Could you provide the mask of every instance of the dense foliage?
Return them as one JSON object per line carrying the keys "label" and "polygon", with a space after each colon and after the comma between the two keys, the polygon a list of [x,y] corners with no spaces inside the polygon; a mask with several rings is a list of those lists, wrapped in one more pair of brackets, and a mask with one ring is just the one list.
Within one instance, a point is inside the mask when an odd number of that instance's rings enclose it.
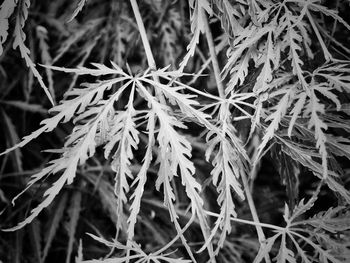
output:
{"label": "dense foliage", "polygon": [[350,262],[350,182],[349,178],[350,142],[350,48],[349,1],[293,0],[166,0],[124,1],[93,0],[57,1],[3,0],[0,6],[0,108],[1,133],[0,192],[1,209],[0,262],[181,262],[304,262]]}

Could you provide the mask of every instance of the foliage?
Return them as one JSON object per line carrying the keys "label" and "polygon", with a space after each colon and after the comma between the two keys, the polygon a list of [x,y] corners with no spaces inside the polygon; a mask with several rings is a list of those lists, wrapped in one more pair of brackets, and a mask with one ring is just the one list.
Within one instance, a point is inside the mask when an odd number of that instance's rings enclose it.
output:
{"label": "foliage", "polygon": [[[107,1],[56,1],[4,0],[0,6],[0,28],[1,120],[3,133],[0,174],[1,226],[2,230],[0,260],[11,262],[72,262],[73,258],[78,262],[299,262],[346,262],[350,260],[349,181],[350,139],[349,107],[350,77],[349,22],[345,18],[350,9],[347,1],[294,0],[274,1],[249,0]],[[23,246],[28,239],[31,247]]]}

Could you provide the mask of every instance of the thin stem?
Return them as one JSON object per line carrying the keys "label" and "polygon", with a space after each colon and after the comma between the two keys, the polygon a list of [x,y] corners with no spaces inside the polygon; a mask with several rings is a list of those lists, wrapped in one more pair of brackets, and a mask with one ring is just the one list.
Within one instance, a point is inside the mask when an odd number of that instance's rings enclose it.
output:
{"label": "thin stem", "polygon": [[[257,233],[260,245],[261,246],[265,246],[265,244],[264,242],[266,239],[265,235],[262,229],[262,228],[258,215],[253,199],[248,182],[247,178],[244,172],[241,176],[242,179],[248,203],[253,219]],[[268,254],[266,255],[265,256],[265,261],[267,262],[271,262],[271,260]]]}
{"label": "thin stem", "polygon": [[[231,217],[230,220],[235,222],[244,224],[253,225],[258,225],[262,227],[273,229],[280,231],[284,231],[286,229],[283,227],[281,227],[270,224],[264,223],[259,223],[252,221]],[[216,217],[216,218],[220,216],[216,213],[210,212],[211,211],[206,211],[204,212],[210,216]]]}
{"label": "thin stem", "polygon": [[145,51],[149,67],[152,69],[156,69],[156,65],[147,36],[147,35],[138,6],[136,0],[130,0],[130,1],[135,17],[138,27],[141,37],[141,38]]}
{"label": "thin stem", "polygon": [[221,81],[219,64],[215,50],[215,47],[213,37],[210,29],[206,12],[202,12],[207,42],[209,47],[209,50],[213,67],[215,78],[216,81],[219,94],[220,97],[223,98],[225,97],[224,89],[223,85]]}
{"label": "thin stem", "polygon": [[[142,42],[144,47],[148,65],[151,69],[155,70],[157,69],[154,57],[148,40],[146,31],[139,9],[136,0],[130,0],[130,1],[134,14],[140,34]],[[158,89],[155,88],[155,92],[158,98],[162,104],[165,104],[165,100],[161,93],[160,93]],[[153,77],[154,81],[155,81],[160,83],[158,75]]]}
{"label": "thin stem", "polygon": [[246,175],[242,173],[242,179],[245,190],[246,195],[248,204],[252,214],[253,220],[256,224],[257,233],[259,238],[259,240],[260,242],[265,240],[265,236],[263,232],[261,227],[258,225],[260,225],[260,221],[257,212],[250,189],[248,183],[248,181]]}
{"label": "thin stem", "polygon": [[195,220],[195,218],[193,214],[190,219],[183,229],[178,233],[177,234],[170,242],[163,247],[161,248],[157,251],[152,254],[154,255],[159,255],[164,251],[171,247],[184,233],[188,228]]}

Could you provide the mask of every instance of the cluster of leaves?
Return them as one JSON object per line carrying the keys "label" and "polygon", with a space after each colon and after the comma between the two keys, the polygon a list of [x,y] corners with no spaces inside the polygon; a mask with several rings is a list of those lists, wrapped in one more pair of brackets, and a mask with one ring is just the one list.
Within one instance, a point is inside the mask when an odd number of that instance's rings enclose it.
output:
{"label": "cluster of leaves", "polygon": [[[19,263],[27,253],[29,261],[51,262],[57,254],[68,263],[76,253],[76,262],[276,262],[347,262],[350,258],[350,238],[348,174],[350,155],[349,124],[350,51],[346,46],[350,25],[342,17],[349,9],[349,3],[339,0],[334,3],[324,3],[319,0],[298,1],[230,0],[126,1],[61,1],[30,4],[29,0],[4,0],[0,6],[0,66],[2,78],[0,107],[4,134],[2,157],[0,198],[3,204],[1,229],[14,240],[8,244],[1,238],[3,247],[9,246],[11,253],[1,248],[0,255]],[[276,197],[279,191],[275,184],[284,187],[281,200],[265,210],[271,216],[263,217],[266,186],[270,197]],[[323,196],[335,201],[315,208],[316,201]],[[27,238],[32,240],[32,251],[27,251],[22,247]],[[12,67],[22,58],[28,69]],[[310,191],[312,195],[306,203],[302,197]],[[44,92],[33,89],[37,81]],[[22,123],[14,122],[15,116],[21,116]],[[9,200],[20,207],[14,211]],[[24,77],[13,80],[18,74],[19,69]],[[10,195],[14,189],[20,193],[15,196]],[[49,149],[39,155],[40,148]],[[47,133],[55,134],[55,141]],[[38,69],[34,61],[42,64]]]}

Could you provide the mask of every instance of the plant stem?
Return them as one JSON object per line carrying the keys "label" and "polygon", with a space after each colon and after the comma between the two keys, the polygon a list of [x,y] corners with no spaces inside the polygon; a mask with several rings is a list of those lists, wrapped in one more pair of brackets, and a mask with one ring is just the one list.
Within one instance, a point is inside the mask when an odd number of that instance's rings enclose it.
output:
{"label": "plant stem", "polygon": [[[140,34],[142,42],[144,47],[148,65],[151,69],[155,70],[157,69],[154,57],[147,36],[146,30],[140,13],[138,5],[136,1],[137,0],[130,0],[130,1],[134,14]],[[155,92],[158,98],[162,104],[165,104],[165,100],[161,93],[160,93],[158,89],[155,88]],[[155,76],[156,77],[153,77],[154,81],[159,82],[159,77]]]}
{"label": "plant stem", "polygon": [[156,69],[156,65],[147,36],[147,35],[142,19],[136,0],[130,0],[131,5],[134,13],[137,24],[140,34],[141,38],[145,51],[149,67],[152,69]]}
{"label": "plant stem", "polygon": [[[231,217],[230,220],[236,222],[244,224],[252,225],[256,226],[256,225],[267,228],[274,229],[280,231],[286,230],[285,229],[284,227],[280,227],[275,225],[264,223],[258,223],[253,221],[237,218]],[[220,216],[216,213],[208,211],[205,211],[206,214],[210,216],[216,217],[216,218]]]}
{"label": "plant stem", "polygon": [[[262,229],[262,228],[258,215],[253,199],[248,182],[247,178],[245,173],[242,173],[241,176],[243,183],[244,188],[247,199],[248,204],[253,218],[254,223],[257,233],[260,245],[261,246],[265,246],[265,244],[264,242],[266,239],[265,235]],[[271,260],[268,254],[266,254],[265,257],[265,261],[267,262],[271,262]]]}
{"label": "plant stem", "polygon": [[220,74],[220,70],[218,61],[217,56],[215,51],[215,47],[213,38],[209,25],[208,19],[206,13],[207,12],[202,12],[206,36],[207,41],[211,58],[215,79],[216,81],[219,94],[220,97],[223,98],[225,97],[224,88],[221,79]]}
{"label": "plant stem", "polygon": [[[192,215],[187,224],[182,228],[181,232],[177,233],[177,235],[168,243],[166,245],[155,252],[154,251],[153,255],[159,255],[163,252],[171,247],[180,237],[180,236],[184,234],[184,233],[191,225],[195,220],[195,216],[193,215]],[[195,262],[193,259],[191,260]]]}

